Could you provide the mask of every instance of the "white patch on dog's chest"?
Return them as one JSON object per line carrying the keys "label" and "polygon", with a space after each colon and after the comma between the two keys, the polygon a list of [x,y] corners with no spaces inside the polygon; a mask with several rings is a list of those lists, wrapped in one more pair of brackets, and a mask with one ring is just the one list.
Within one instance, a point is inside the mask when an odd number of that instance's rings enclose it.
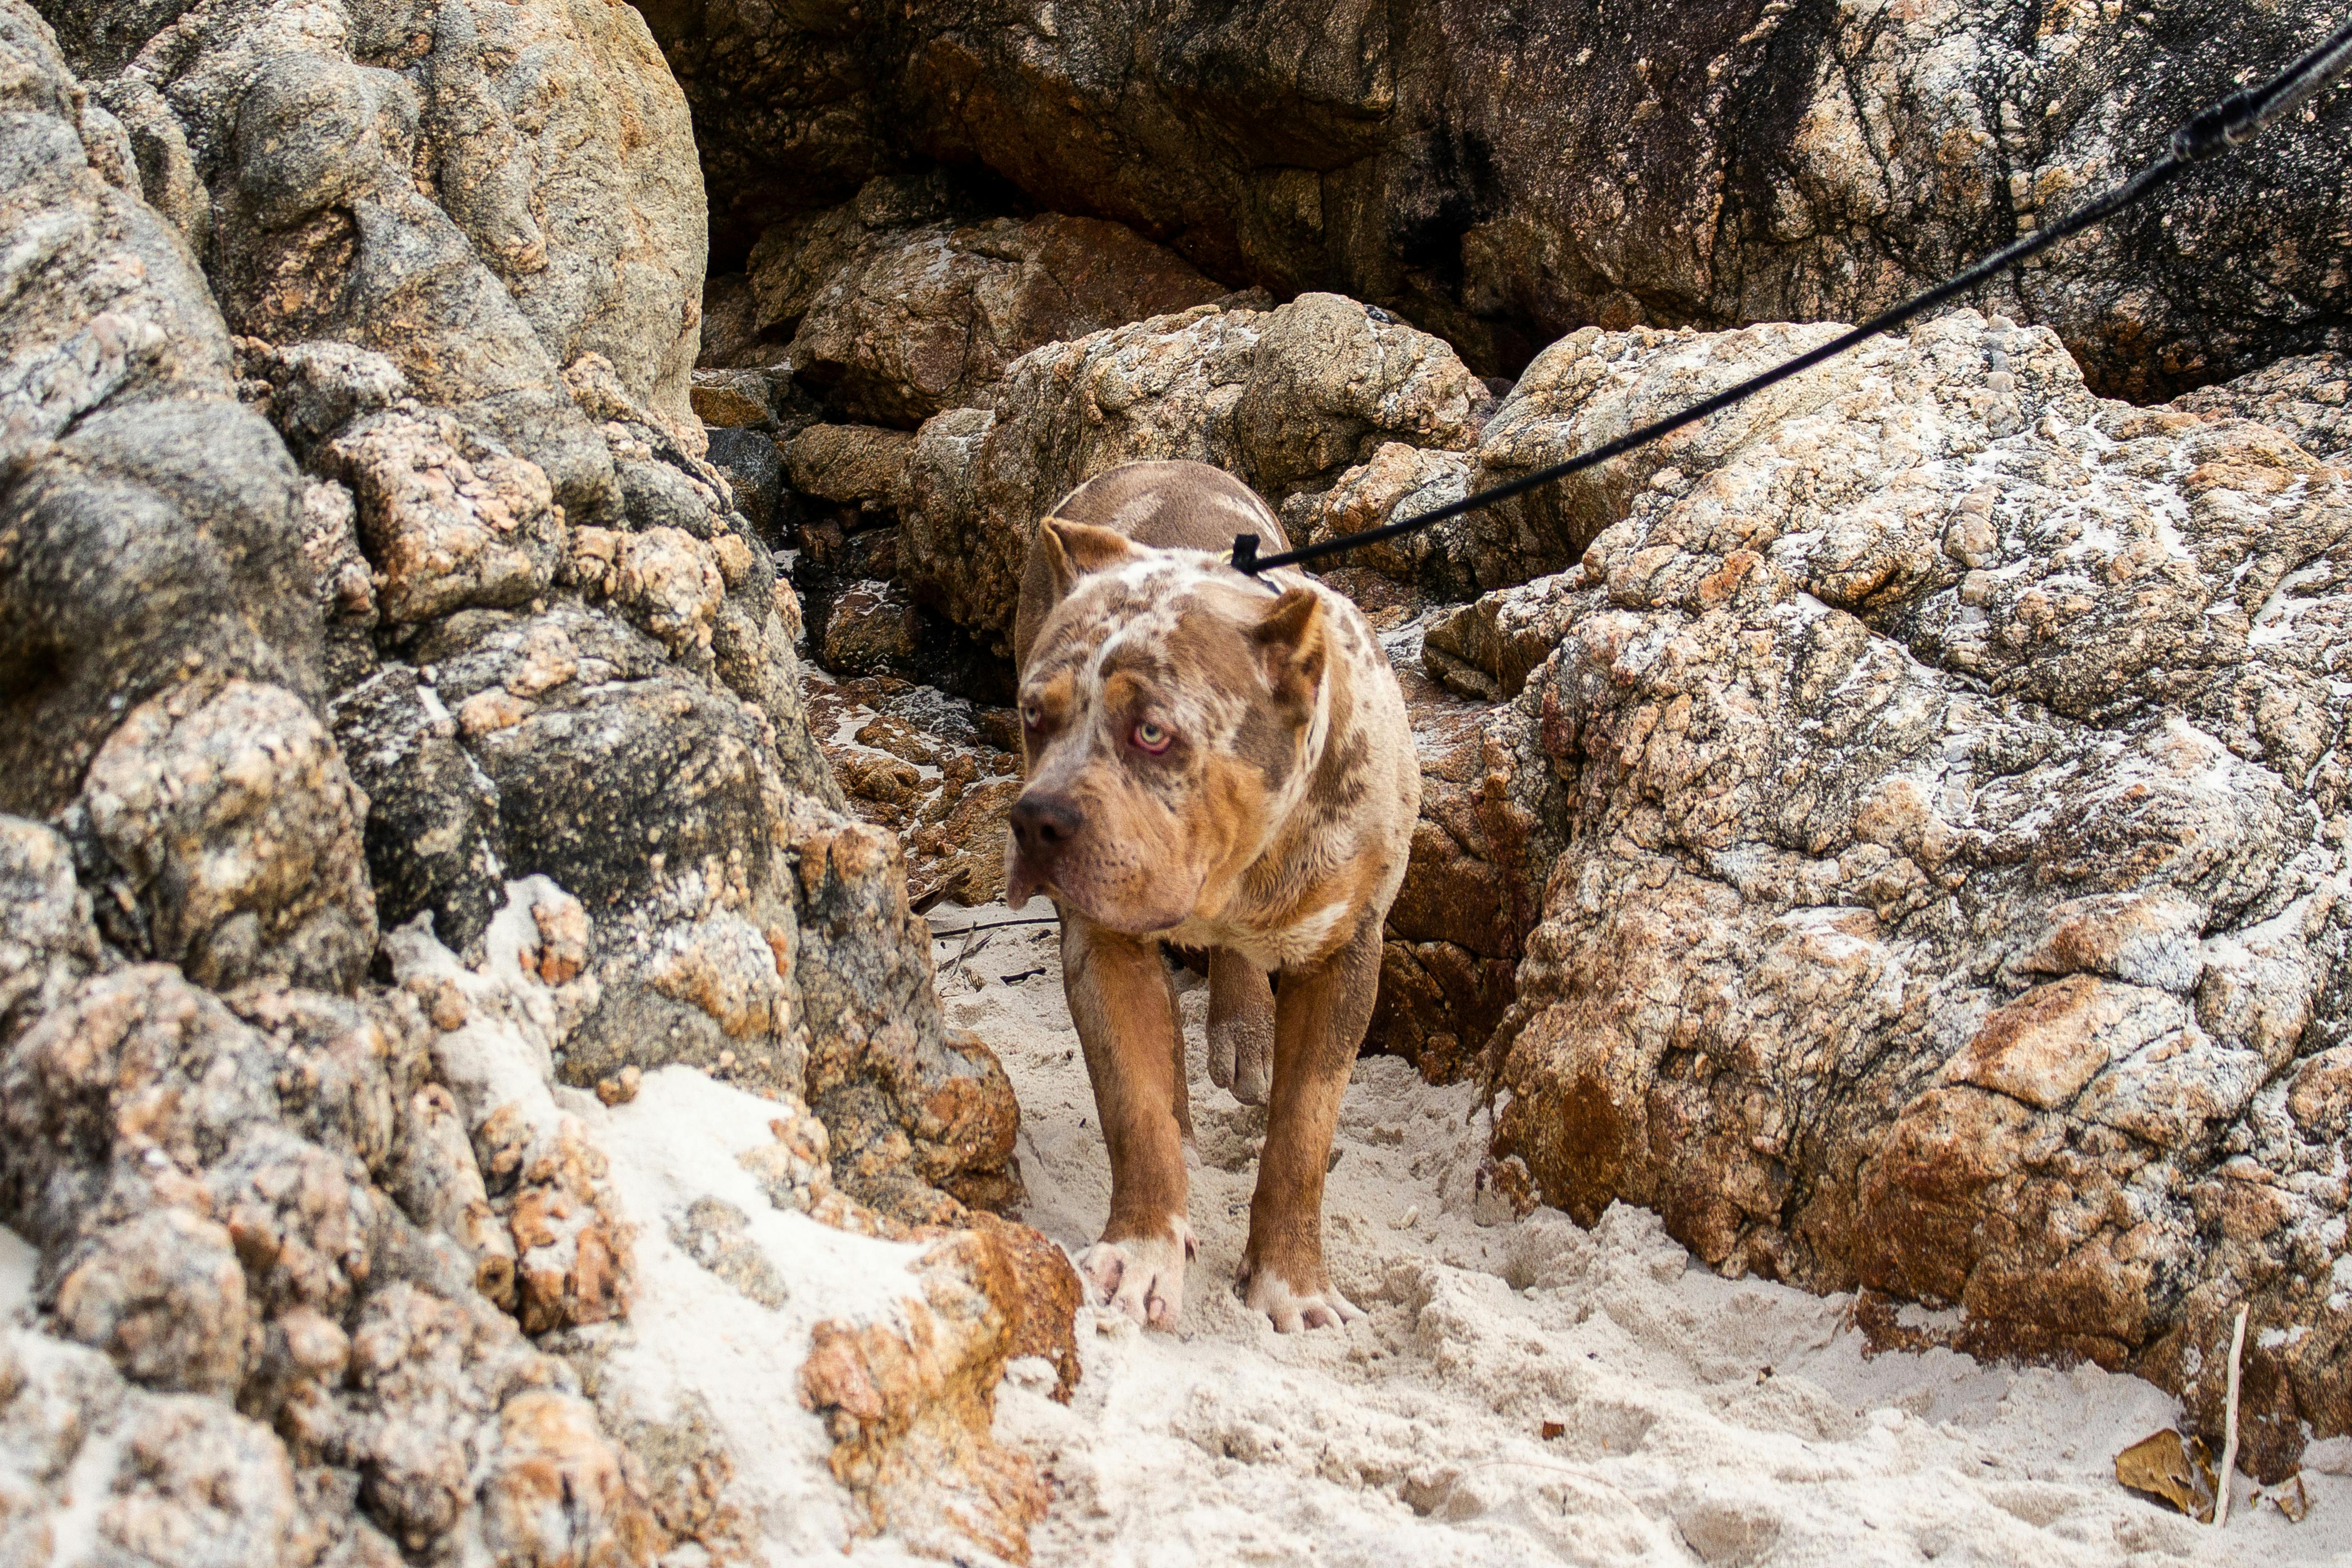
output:
{"label": "white patch on dog's chest", "polygon": [[1268,930],[1226,921],[1192,918],[1164,936],[1172,944],[1186,947],[1227,949],[1270,973],[1311,964],[1327,956],[1334,939],[1353,906],[1344,899],[1325,906],[1287,925]]}

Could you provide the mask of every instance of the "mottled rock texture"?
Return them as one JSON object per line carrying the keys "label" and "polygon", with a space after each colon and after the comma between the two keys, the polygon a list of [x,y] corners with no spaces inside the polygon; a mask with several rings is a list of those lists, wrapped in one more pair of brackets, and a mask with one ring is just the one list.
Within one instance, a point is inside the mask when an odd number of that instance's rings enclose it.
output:
{"label": "mottled rock texture", "polygon": [[[26,613],[12,621],[25,738],[95,734],[171,678],[190,684],[165,730],[145,717],[117,733],[88,785],[90,830],[141,900],[142,949],[224,984],[261,965],[306,983],[348,984],[373,946],[365,886],[310,885],[303,835],[331,831],[304,806],[256,864],[204,864],[203,833],[291,790],[296,805],[347,790],[342,832],[362,831],[394,917],[428,911],[460,949],[475,941],[507,878],[544,871],[595,910],[589,963],[602,988],[564,1058],[567,1077],[593,1084],[624,1063],[686,1059],[775,1085],[797,1085],[808,1038],[845,1007],[906,1021],[921,1072],[963,1070],[915,976],[926,959],[891,929],[836,930],[820,940],[823,1005],[809,1008],[799,964],[799,913],[828,895],[793,869],[803,834],[825,835],[842,798],[805,733],[791,640],[793,603],[686,409],[703,258],[700,200],[683,102],[633,11],[554,5],[443,7],[429,31],[362,10],[320,29],[273,4],[240,5],[170,23],[101,5],[58,12],[63,48],[104,97],[154,101],[151,129],[173,126],[212,218],[181,233],[96,175],[72,131],[79,98],[58,87],[39,233],[58,258],[9,309],[51,392],[6,502],[24,543],[7,558]],[[310,763],[268,751],[273,784],[232,765],[244,712],[207,719],[211,683],[235,676],[324,703],[339,739]],[[131,491],[100,478],[111,460],[81,444],[163,399],[132,439]],[[7,805],[54,810],[79,766],[18,771]],[[172,799],[184,847],[141,853],[122,841],[163,831]],[[226,767],[217,802],[189,798],[178,775]],[[196,255],[237,339],[234,356],[189,254]],[[122,615],[90,615],[138,583],[155,584]],[[862,876],[892,877],[887,858],[858,861]],[[268,945],[335,949],[264,960]],[[230,399],[240,389],[285,439]]]}
{"label": "mottled rock texture", "polygon": [[556,1343],[627,1318],[640,1227],[579,1115],[590,1089],[681,1062],[793,1107],[840,1224],[868,1231],[969,1217],[949,1188],[999,1205],[1019,1198],[1011,1091],[984,1045],[944,1026],[896,840],[854,818],[806,728],[793,645],[798,605],[688,407],[703,261],[702,195],[681,98],[633,10],[556,0],[391,9],[239,2],[194,11],[0,4],[0,1222],[38,1248],[35,1330],[0,1344],[0,1533],[47,1531],[68,1489],[109,1562],[646,1563],[679,1546],[719,1553],[733,1536],[602,1415]]}
{"label": "mottled rock texture", "polygon": [[953,621],[1005,648],[1024,564],[1036,521],[1076,485],[1121,463],[1147,458],[1189,458],[1214,463],[1241,476],[1273,502],[1327,486],[1390,440],[1453,450],[1473,447],[1492,398],[1444,342],[1349,300],[1312,293],[1271,312],[1203,306],[1043,348],[1013,363],[984,407],[954,410],[926,422],[916,440],[898,555],[899,578]]}
{"label": "mottled rock texture", "polygon": [[1047,343],[1213,300],[1225,292],[1178,256],[1116,223],[1055,215],[960,222],[956,198],[941,181],[880,181],[842,207],[765,233],[749,258],[752,331],[763,338],[788,337],[782,355],[802,384],[847,418],[911,427],[936,412],[970,404],[1021,354]]}
{"label": "mottled rock texture", "polygon": [[[1168,244],[1227,285],[1345,291],[1454,340],[1482,372],[1516,371],[1538,345],[1578,327],[1858,318],[2141,164],[2188,114],[2282,64],[2331,29],[2336,13],[2305,0],[2254,14],[2212,0],[2161,5],[1791,4],[1778,0],[1643,8],[1494,6],[1441,0],[1230,6],[1209,0],[1053,6],[981,0],[905,8],[701,4],[648,5],[646,15],[692,102],[722,252],[738,255],[768,226],[844,201],[868,178],[940,163],[992,176],[1040,208],[1114,219]],[[2336,262],[2352,220],[2345,95],[2334,95],[2242,157],[2192,175],[2154,205],[1997,288],[1986,303],[2053,326],[2109,394],[2157,397],[2335,343],[2351,280]]]}
{"label": "mottled rock texture", "polygon": [[[1467,689],[1512,696],[1482,735],[1495,758],[1499,795],[1559,835],[1490,1067],[1505,1094],[1496,1152],[1524,1160],[1542,1197],[1591,1222],[1612,1198],[1649,1205],[1708,1263],[1827,1288],[1963,1309],[1954,1342],[1982,1352],[2084,1355],[2156,1377],[2217,1430],[2233,1310],[2252,1303],[2242,1430],[2259,1474],[2286,1468],[2307,1434],[2352,1430],[2352,1312],[2346,1297],[2343,964],[2347,924],[2344,668],[2352,658],[2352,485],[2275,429],[2229,416],[2137,409],[2092,396],[2054,332],[1960,313],[1860,351],[1782,389],[1775,420],[1737,410],[1536,506],[1481,518],[1493,562],[1576,565],[1462,610],[1432,630],[1430,666]],[[1548,351],[1488,427],[1479,475],[1591,442],[1711,379],[1771,361],[1815,328],[1717,335],[1578,332]]]}

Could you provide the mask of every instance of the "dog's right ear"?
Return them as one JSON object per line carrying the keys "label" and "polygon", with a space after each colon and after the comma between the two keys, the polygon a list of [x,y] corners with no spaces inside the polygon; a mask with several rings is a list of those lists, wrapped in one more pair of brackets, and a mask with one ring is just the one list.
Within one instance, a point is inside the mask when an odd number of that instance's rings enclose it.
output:
{"label": "dog's right ear", "polygon": [[1136,549],[1127,536],[1105,528],[1050,516],[1040,524],[1040,539],[1053,578],[1053,598],[1055,603],[1066,597],[1084,576],[1117,566],[1133,556]]}

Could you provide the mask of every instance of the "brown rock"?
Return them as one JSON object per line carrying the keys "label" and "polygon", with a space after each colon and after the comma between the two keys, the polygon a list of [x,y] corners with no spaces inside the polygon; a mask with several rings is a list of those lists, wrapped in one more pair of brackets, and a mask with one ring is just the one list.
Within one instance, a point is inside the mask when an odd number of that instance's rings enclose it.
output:
{"label": "brown rock", "polygon": [[[1448,334],[1486,371],[1515,372],[1533,348],[1580,327],[1858,318],[1954,271],[2140,166],[2190,114],[2295,57],[2330,31],[2335,14],[2307,4],[2268,14],[2249,28],[2229,6],[2052,13],[2009,0],[1961,9],[1822,14],[1756,4],[1623,15],[1570,8],[1496,19],[1480,8],[1420,4],[1328,12],[1116,0],[1064,26],[979,5],[934,5],[876,29],[845,31],[830,14],[664,12],[655,29],[695,109],[703,167],[740,246],[763,225],[837,201],[871,174],[939,163],[988,170],[1039,208],[1113,217],[1171,241],[1206,272],[1278,291],[1338,289]],[[2151,397],[2336,342],[2346,279],[2305,241],[2343,226],[2346,149],[2310,130],[2216,179],[2110,222],[2049,266],[2021,268],[1986,303],[2052,324],[2109,394]],[[2191,224],[2211,250],[2173,237]],[[2209,256],[2236,258],[2217,279]]]}
{"label": "brown rock", "polygon": [[480,1489],[483,1539],[492,1551],[513,1561],[593,1567],[651,1563],[663,1544],[656,1520],[624,1475],[622,1458],[603,1432],[592,1407],[576,1397],[552,1392],[528,1392],[509,1400],[498,1415],[499,1453]]}
{"label": "brown rock", "polygon": [[1039,349],[1010,366],[986,409],[959,409],[933,417],[918,436],[898,558],[901,580],[957,624],[998,642],[1008,635],[1030,534],[1039,518],[1078,483],[1121,463],[1155,458],[1209,461],[1242,476],[1271,501],[1328,484],[1392,440],[1461,451],[1475,445],[1487,394],[1444,342],[1331,295],[1306,295],[1270,313],[1207,306]]}
{"label": "brown rock", "polygon": [[[1504,1089],[1496,1152],[1522,1157],[1544,1198],[1591,1222],[1612,1200],[1644,1204],[1716,1268],[1960,1309],[1944,1341],[1978,1353],[2084,1356],[2163,1379],[2215,1431],[2228,1321],[2239,1300],[2282,1331],[2249,1344],[2247,1455],[2263,1476],[2291,1467],[2302,1427],[2352,1417],[2352,1391],[2334,1357],[2352,1329],[2336,1284],[2339,1134],[2294,1120],[2332,1101],[2323,1060],[2342,1007],[2326,978],[2348,942],[2326,833],[2347,782],[2319,742],[2343,700],[2317,675],[2345,662],[2343,544],[2352,525],[2339,475],[2263,426],[2101,403],[2050,335],[1960,313],[1807,374],[1771,422],[1705,426],[1622,475],[1517,516],[1490,558],[1575,566],[1486,599],[1429,637],[1427,663],[1454,685],[1516,696],[1484,725],[1493,745],[1528,759],[1500,777],[1508,798],[1558,837],[1494,1050]],[[1590,446],[1677,384],[1713,384],[1790,346],[1760,328],[1740,335],[1581,334],[1550,351],[1486,429],[1484,471]]]}
{"label": "brown rock", "polygon": [[1216,300],[1226,291],[1177,256],[1119,224],[1051,215],[1023,220],[997,218],[966,228],[945,220],[900,227],[906,192],[876,190],[797,232],[798,244],[780,234],[753,253],[752,287],[761,302],[758,327],[772,332],[798,320],[788,353],[796,374],[854,419],[912,427],[934,413],[975,403],[1015,357],[1045,344]]}
{"label": "brown rock", "polygon": [[1015,1341],[1015,1313],[1025,1310],[1014,1265],[998,1236],[972,1230],[934,1247],[920,1265],[924,1297],[908,1304],[904,1325],[819,1322],[801,1377],[803,1404],[823,1415],[835,1440],[832,1470],[863,1503],[873,1531],[889,1530],[915,1551],[947,1555],[969,1542],[1018,1563],[1028,1560],[1027,1529],[1045,1512],[1047,1492],[1025,1457],[998,1446],[992,1436],[995,1390]]}
{"label": "brown rock", "polygon": [[914,438],[906,432],[867,426],[811,425],[779,447],[789,481],[795,489],[828,501],[896,510],[905,500]]}
{"label": "brown rock", "polygon": [[705,425],[730,428],[772,427],[777,420],[773,395],[767,374],[757,371],[726,370],[697,370],[692,376],[691,401],[695,416]]}

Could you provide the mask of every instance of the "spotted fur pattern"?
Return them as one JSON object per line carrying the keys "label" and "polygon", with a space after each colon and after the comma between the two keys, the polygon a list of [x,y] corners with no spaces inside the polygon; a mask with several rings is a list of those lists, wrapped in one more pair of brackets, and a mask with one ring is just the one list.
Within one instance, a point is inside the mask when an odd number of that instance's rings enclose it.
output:
{"label": "spotted fur pattern", "polygon": [[[1046,889],[1064,915],[1066,979],[1111,1149],[1115,1195],[1097,1282],[1128,1275],[1123,1242],[1150,1251],[1165,1300],[1181,1302],[1181,1161],[1169,1132],[1183,1117],[1181,1087],[1164,1064],[1182,1062],[1162,970],[1137,955],[1160,942],[1213,951],[1212,1062],[1234,1087],[1272,1082],[1272,1111],[1247,1262],[1253,1298],[1285,1328],[1340,1321],[1351,1313],[1323,1275],[1319,1227],[1321,1170],[1346,1074],[1369,1018],[1382,921],[1402,880],[1418,803],[1419,773],[1400,689],[1369,625],[1349,599],[1296,571],[1247,577],[1227,563],[1232,533],[1255,531],[1271,550],[1286,547],[1277,522],[1246,487],[1202,464],[1150,464],[1124,468],[1082,487],[1040,525],[1015,630],[1028,776],[1007,854],[1012,902]],[[1276,997],[1254,974],[1280,976]],[[1235,1062],[1239,1047],[1274,1059]]]}

